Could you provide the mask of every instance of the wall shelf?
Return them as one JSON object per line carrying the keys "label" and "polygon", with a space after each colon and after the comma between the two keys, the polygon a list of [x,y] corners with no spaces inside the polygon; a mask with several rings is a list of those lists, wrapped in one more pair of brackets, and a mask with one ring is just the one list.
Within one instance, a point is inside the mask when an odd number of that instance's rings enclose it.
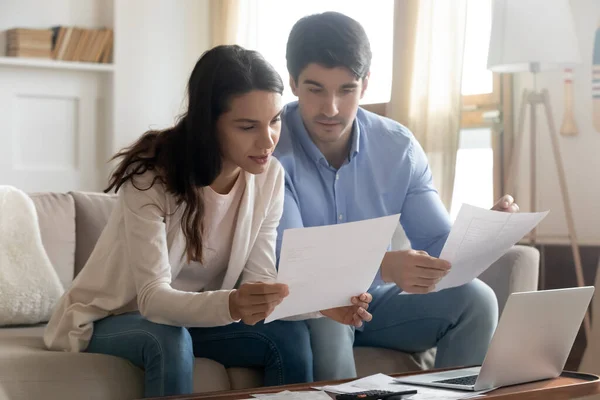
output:
{"label": "wall shelf", "polygon": [[[116,163],[106,162],[119,151],[135,142],[148,129],[171,126],[187,105],[186,88],[191,73],[200,55],[211,47],[210,11],[209,2],[196,0],[160,1],[138,0],[0,0],[0,184],[13,185],[26,192],[54,192],[83,191],[102,192]],[[8,47],[8,30],[19,27],[30,29],[47,29],[55,27],[75,27],[86,30],[110,28],[113,32],[112,63],[96,63],[39,58],[9,57],[5,51]],[[92,59],[79,54],[78,59]]]}
{"label": "wall shelf", "polygon": [[17,57],[0,57],[0,66],[7,66],[22,67],[67,70],[113,73],[114,69],[114,64],[98,63],[90,63],[80,62],[64,61],[49,59],[21,58]]}

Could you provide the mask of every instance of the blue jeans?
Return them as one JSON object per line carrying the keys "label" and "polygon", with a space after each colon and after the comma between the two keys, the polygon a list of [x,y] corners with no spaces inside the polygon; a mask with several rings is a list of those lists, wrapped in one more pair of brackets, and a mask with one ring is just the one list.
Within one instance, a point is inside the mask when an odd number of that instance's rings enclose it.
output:
{"label": "blue jeans", "polygon": [[388,348],[410,353],[421,352],[437,346],[435,368],[482,364],[497,323],[498,315],[497,299],[492,289],[478,279],[465,285],[424,295],[398,295],[401,290],[395,285],[385,285],[372,290],[373,300],[369,308],[374,319],[358,331],[325,318],[305,321],[309,327],[313,351],[315,380],[326,380],[352,378],[357,377],[353,352],[353,346],[376,347]]}
{"label": "blue jeans", "polygon": [[185,328],[154,323],[147,320],[138,313],[130,313],[117,316],[111,316],[95,322],[93,335],[86,351],[92,353],[100,353],[124,358],[136,366],[145,370],[144,397],[155,397],[191,393],[193,389],[193,370],[195,357],[205,357],[216,361],[227,367],[265,367],[265,386],[307,382],[313,382],[313,363],[308,328],[302,321],[294,322],[276,321],[266,325],[262,323],[253,326],[237,323],[221,327],[207,328]]}

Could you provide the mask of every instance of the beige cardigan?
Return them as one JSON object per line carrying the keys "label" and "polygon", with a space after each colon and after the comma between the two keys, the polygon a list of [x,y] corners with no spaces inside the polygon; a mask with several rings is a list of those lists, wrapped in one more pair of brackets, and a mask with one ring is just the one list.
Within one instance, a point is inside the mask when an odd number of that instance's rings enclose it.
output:
{"label": "beige cardigan", "polygon": [[[60,300],[47,326],[44,337],[45,344],[50,350],[82,351],[86,349],[93,331],[93,322],[107,316],[137,310],[148,320],[157,323],[189,327],[201,327],[222,326],[233,322],[229,310],[229,294],[237,284],[250,281],[272,281],[276,279],[275,254],[276,229],[283,210],[284,188],[284,170],[276,159],[272,157],[266,171],[258,176],[243,172],[246,183],[239,210],[229,264],[220,290],[203,292],[184,292],[172,288],[171,284],[185,262],[185,238],[180,226],[182,207],[177,208],[174,197],[166,192],[159,182],[147,191],[139,191],[128,182],[119,191],[118,202],[86,265]],[[148,173],[135,181],[137,187],[146,188],[153,175]]]}

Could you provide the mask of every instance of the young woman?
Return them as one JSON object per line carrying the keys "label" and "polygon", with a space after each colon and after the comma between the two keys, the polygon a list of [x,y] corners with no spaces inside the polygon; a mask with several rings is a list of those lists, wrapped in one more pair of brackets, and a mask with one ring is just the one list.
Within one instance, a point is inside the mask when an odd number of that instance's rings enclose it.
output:
{"label": "young woman", "polygon": [[[276,230],[283,209],[284,171],[271,155],[279,139],[282,84],[280,76],[258,53],[235,46],[219,46],[205,53],[195,66],[188,84],[188,111],[178,123],[168,130],[147,132],[136,143],[114,156],[121,160],[112,177],[107,191],[114,189],[118,194],[118,202],[86,265],[61,300],[48,324],[44,339],[48,349],[108,354],[122,357],[145,370],[145,397],[190,393],[192,389],[194,357],[208,357],[227,366],[265,366],[265,385],[312,381],[312,356],[306,324],[301,321],[276,321],[267,325],[260,323],[289,292],[285,285],[276,283],[275,252]],[[353,306],[322,311],[324,315],[342,323],[358,326],[372,316],[366,311],[371,295],[363,294],[353,300]]]}

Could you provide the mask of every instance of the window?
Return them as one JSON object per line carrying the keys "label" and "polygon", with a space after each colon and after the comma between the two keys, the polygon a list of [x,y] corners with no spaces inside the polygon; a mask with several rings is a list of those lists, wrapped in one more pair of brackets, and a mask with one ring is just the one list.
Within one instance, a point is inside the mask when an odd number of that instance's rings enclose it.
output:
{"label": "window", "polygon": [[[489,209],[502,192],[501,156],[502,148],[501,142],[502,134],[499,123],[502,109],[510,106],[509,83],[506,78],[502,78],[487,70],[487,60],[491,22],[491,0],[467,0],[467,20],[463,66],[462,93],[463,108],[458,152],[456,161],[455,180],[450,214],[452,219],[455,219],[462,204],[465,203]],[[504,119],[510,119],[510,113],[505,109]]]}
{"label": "window", "polygon": [[465,203],[484,208],[489,208],[493,203],[493,153],[491,139],[491,129],[487,128],[467,128],[460,131],[459,146],[456,160],[454,190],[452,194],[451,215],[451,220],[455,219],[462,204]]}
{"label": "window", "polygon": [[276,69],[280,74],[285,83],[284,102],[295,100],[288,83],[288,74],[286,65],[285,54],[287,39],[290,31],[295,22],[304,16],[325,11],[338,11],[358,21],[363,26],[370,41],[373,55],[369,87],[361,104],[384,103],[389,102],[391,89],[393,50],[393,15],[394,7],[393,0],[378,0],[367,5],[364,0],[305,0],[291,4],[277,0],[247,0],[240,3],[240,28],[237,42],[246,47],[260,52]]}
{"label": "window", "polygon": [[488,94],[493,92],[493,75],[491,71],[487,70],[487,62],[489,39],[491,32],[491,0],[469,0],[467,3],[467,19],[465,35],[465,44],[463,66],[462,95],[467,96],[481,94]]}

